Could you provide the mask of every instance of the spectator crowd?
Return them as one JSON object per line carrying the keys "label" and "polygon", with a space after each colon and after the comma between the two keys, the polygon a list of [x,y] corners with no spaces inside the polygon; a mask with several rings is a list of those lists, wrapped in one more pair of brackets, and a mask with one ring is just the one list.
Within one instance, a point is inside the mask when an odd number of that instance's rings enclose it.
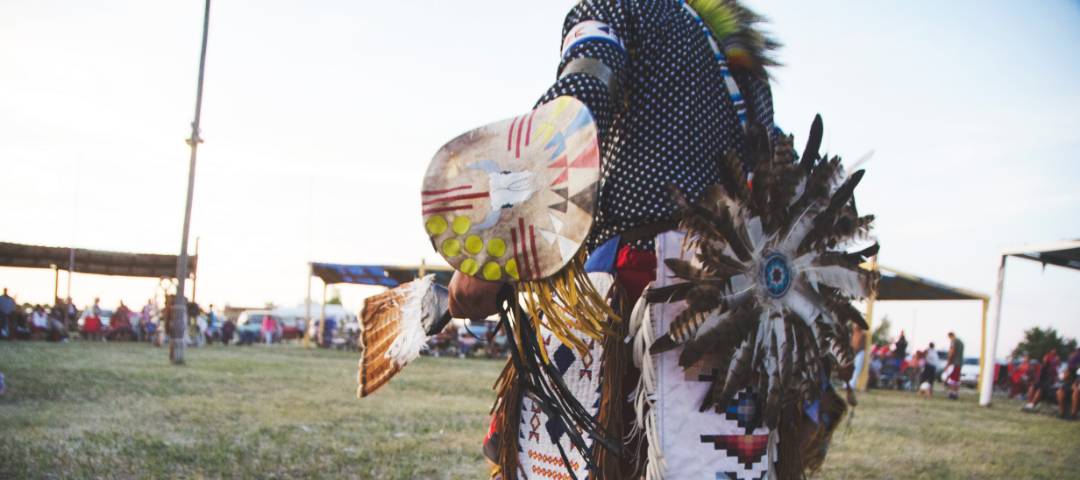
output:
{"label": "spectator crowd", "polygon": [[[23,303],[19,304],[5,287],[0,295],[0,340],[43,340],[53,342],[66,342],[75,337],[83,340],[145,342],[160,346],[168,342],[168,325],[172,317],[171,305],[172,297],[166,298],[166,308],[160,308],[154,298],[150,299],[139,310],[134,310],[121,301],[115,309],[109,310],[102,307],[99,299],[80,310],[70,298],[64,299],[56,298],[53,305]],[[211,305],[205,312],[195,303],[189,303],[188,308],[188,331],[190,344],[199,346],[217,341],[227,344],[232,340],[235,324],[218,316]]]}

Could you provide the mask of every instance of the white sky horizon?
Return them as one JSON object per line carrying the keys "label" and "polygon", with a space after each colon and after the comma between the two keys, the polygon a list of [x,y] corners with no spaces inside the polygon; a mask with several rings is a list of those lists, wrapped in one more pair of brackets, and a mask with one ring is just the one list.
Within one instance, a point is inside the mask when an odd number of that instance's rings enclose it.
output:
{"label": "white sky horizon", "polygon": [[[287,306],[304,300],[307,261],[398,264],[441,263],[422,230],[416,195],[428,160],[442,144],[463,131],[526,111],[555,78],[562,20],[574,1],[534,2],[479,0],[363,4],[338,0],[238,0],[213,4],[191,239],[201,237],[198,299],[201,304],[262,306],[267,300]],[[792,1],[748,2],[772,20],[769,30],[785,44],[778,56],[785,65],[773,70],[777,122],[801,144],[815,112],[826,122],[823,149],[853,161],[872,149],[875,153],[857,193],[861,211],[876,214],[882,263],[950,285],[993,294],[1000,250],[1030,243],[1080,238],[1080,135],[1076,134],[1080,104],[1080,60],[1071,47],[1080,44],[1080,5],[1063,0],[1021,5],[924,1],[895,5]],[[9,67],[0,70],[0,241],[154,253],[178,253],[193,110],[203,4],[199,0],[146,2],[135,0],[10,0],[0,5],[0,59]],[[1028,327],[1052,326],[1068,337],[1080,337],[1080,272],[1010,260],[998,357],[1008,353]],[[874,317],[890,316],[895,333],[904,328],[913,348],[946,344],[945,332],[955,329],[972,353],[978,352],[978,302],[879,302]],[[107,306],[145,303],[158,281],[76,274],[72,296],[83,306],[99,295]],[[52,271],[0,268],[0,282],[22,301],[51,302]],[[346,306],[355,310],[377,287],[341,287]],[[315,280],[311,295],[318,302],[322,286]]]}

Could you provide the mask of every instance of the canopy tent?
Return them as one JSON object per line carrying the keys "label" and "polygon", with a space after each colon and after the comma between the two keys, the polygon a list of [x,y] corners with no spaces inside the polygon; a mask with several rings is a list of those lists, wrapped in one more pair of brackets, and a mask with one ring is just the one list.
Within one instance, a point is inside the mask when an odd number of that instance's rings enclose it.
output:
{"label": "canopy tent", "polygon": [[[52,247],[0,242],[0,266],[9,267],[54,269],[56,273],[54,288],[54,296],[58,296],[59,270],[67,270],[70,276],[72,272],[104,275],[161,278],[175,278],[177,269],[177,255],[171,255],[121,252],[65,247]],[[195,276],[197,264],[197,255],[190,257],[190,275]]]}
{"label": "canopy tent", "polygon": [[[1044,266],[1048,264],[1066,268],[1080,270],[1080,240],[1068,240],[1053,243],[1033,245],[1025,247],[1003,251],[1001,255],[998,274],[995,307],[995,319],[990,332],[989,353],[990,359],[995,357],[998,337],[1001,320],[1001,309],[1003,296],[1006,264],[1007,258],[1011,256],[1041,262]],[[980,406],[987,406],[991,404],[993,381],[993,374],[992,369],[988,371],[980,371]]]}
{"label": "canopy tent", "polygon": [[[0,266],[31,268],[57,268],[82,273],[138,277],[172,278],[176,276],[177,256],[171,255],[121,252],[64,247],[50,247],[0,242]],[[190,259],[190,272],[195,273],[198,258],[193,255]]]}
{"label": "canopy tent", "polygon": [[[308,278],[306,301],[307,309],[307,327],[311,326],[311,278],[317,277],[324,282],[321,320],[319,326],[318,338],[322,338],[326,315],[325,311],[327,291],[327,286],[335,284],[350,284],[380,286],[388,288],[392,288],[428,274],[435,274],[435,282],[445,286],[448,285],[454,270],[448,266],[428,266],[422,261],[420,265],[412,266],[403,266],[340,264],[316,262],[309,262],[310,270]],[[309,340],[308,335],[304,336],[306,344]]]}
{"label": "canopy tent", "polygon": [[311,275],[318,277],[326,284],[338,284],[342,283],[381,286],[392,288],[421,276],[431,273],[436,274],[436,281],[444,285],[448,284],[453,270],[449,267],[433,267],[424,265],[414,266],[351,265],[311,262]]}
{"label": "canopy tent", "polygon": [[[876,301],[917,301],[940,300],[976,300],[982,302],[981,324],[982,328],[980,354],[980,369],[987,357],[985,353],[986,341],[986,323],[989,299],[985,294],[947,285],[888,267],[878,265],[876,261],[863,267],[877,270],[882,273],[876,294],[867,301],[866,321],[872,328],[873,306]],[[858,390],[865,390],[869,377],[869,361],[871,341],[865,342],[864,365],[857,380]]]}

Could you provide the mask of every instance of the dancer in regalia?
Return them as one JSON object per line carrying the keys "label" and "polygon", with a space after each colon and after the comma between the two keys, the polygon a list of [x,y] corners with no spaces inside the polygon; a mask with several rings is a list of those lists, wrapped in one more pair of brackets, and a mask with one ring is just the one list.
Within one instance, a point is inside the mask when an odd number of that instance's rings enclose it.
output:
{"label": "dancer in regalia", "polygon": [[[875,274],[858,266],[878,248],[867,239],[872,216],[859,217],[851,194],[863,173],[845,174],[838,158],[820,158],[821,121],[816,119],[801,157],[774,121],[768,73],[777,44],[758,29],[762,18],[733,0],[646,1],[583,0],[566,15],[557,79],[532,112],[464,134],[443,147],[429,166],[422,194],[424,222],[434,248],[457,270],[449,288],[449,311],[454,317],[476,319],[498,314],[511,342],[511,358],[495,386],[498,394],[485,450],[501,478],[794,478],[820,466],[831,434],[846,407],[829,382],[851,370],[850,324],[866,325],[849,300],[866,297],[875,286]],[[385,355],[397,370],[414,357],[417,340],[438,328],[437,314],[424,315],[423,327],[406,328],[408,312],[399,315],[410,342],[400,335]]]}

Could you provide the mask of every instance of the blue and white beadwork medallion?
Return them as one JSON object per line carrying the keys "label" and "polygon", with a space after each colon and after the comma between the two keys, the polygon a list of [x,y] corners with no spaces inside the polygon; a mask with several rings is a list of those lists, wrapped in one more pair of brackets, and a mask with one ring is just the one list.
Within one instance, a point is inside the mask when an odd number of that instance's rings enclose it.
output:
{"label": "blue and white beadwork medallion", "polygon": [[790,288],[792,281],[791,269],[785,256],[779,253],[772,253],[766,257],[762,271],[763,281],[766,290],[771,297],[776,298],[780,298],[784,296]]}

